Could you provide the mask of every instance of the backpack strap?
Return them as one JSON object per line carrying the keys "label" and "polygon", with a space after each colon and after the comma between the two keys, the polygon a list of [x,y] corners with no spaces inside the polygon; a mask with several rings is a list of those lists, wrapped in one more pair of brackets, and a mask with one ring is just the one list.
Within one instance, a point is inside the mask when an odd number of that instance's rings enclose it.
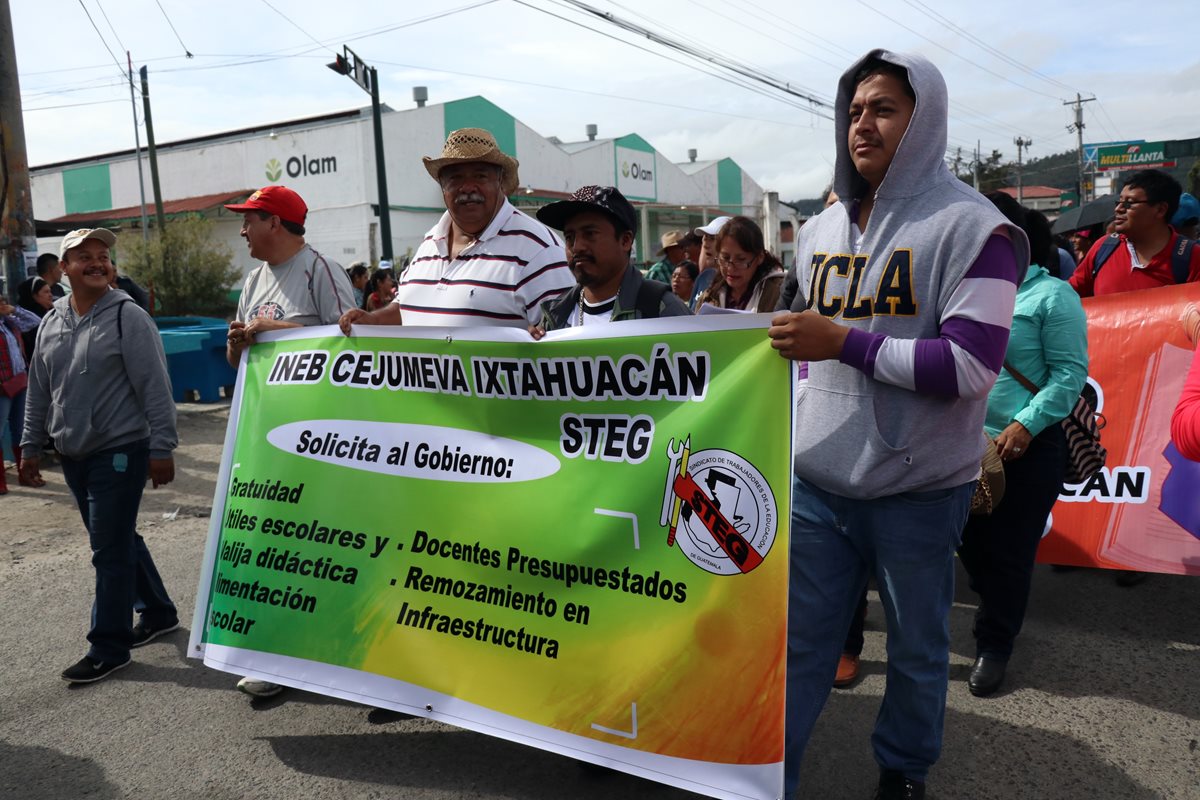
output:
{"label": "backpack strap", "polygon": [[668,285],[658,281],[644,280],[638,289],[635,305],[637,317],[642,319],[653,318],[659,318],[661,309],[662,299],[670,289]]}
{"label": "backpack strap", "polygon": [[1171,269],[1176,284],[1183,284],[1187,282],[1189,277],[1193,251],[1197,242],[1180,236],[1171,256]]}
{"label": "backpack strap", "polygon": [[1093,268],[1092,277],[1095,278],[1103,265],[1113,253],[1120,242],[1120,238],[1118,234],[1110,234],[1102,243],[1093,261]]}

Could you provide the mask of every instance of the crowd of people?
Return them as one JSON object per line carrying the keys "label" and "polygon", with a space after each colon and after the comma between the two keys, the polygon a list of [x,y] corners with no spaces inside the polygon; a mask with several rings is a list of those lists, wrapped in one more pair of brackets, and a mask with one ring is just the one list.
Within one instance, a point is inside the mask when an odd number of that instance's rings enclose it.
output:
{"label": "crowd of people", "polygon": [[[785,795],[799,792],[800,764],[811,732],[833,686],[854,681],[870,580],[875,581],[887,624],[887,682],[871,741],[880,773],[876,798],[921,798],[942,743],[956,554],[980,599],[973,631],[977,651],[967,685],[980,698],[999,689],[1026,613],[1035,554],[1046,518],[1061,489],[1067,454],[1060,422],[1073,408],[1088,374],[1087,328],[1081,298],[1200,280],[1200,254],[1180,231],[1198,221],[1200,206],[1163,172],[1145,169],[1128,176],[1115,206],[1111,234],[1055,240],[1045,217],[999,192],[984,197],[952,175],[944,163],[948,100],[943,75],[924,57],[874,50],[847,70],[837,87],[835,176],[826,209],[799,229],[791,269],[765,248],[762,228],[747,216],[720,217],[700,228],[663,234],[657,260],[644,275],[631,258],[640,217],[616,187],[587,185],[529,216],[511,205],[520,166],[484,128],[457,129],[424,165],[441,190],[445,209],[402,272],[336,264],[305,243],[306,203],[293,189],[269,185],[227,209],[243,215],[242,235],[259,266],[247,275],[227,340],[227,359],[236,368],[260,332],[335,323],[349,337],[379,325],[519,327],[538,340],[548,331],[698,313],[775,312],[766,335],[781,357],[798,362],[788,614]],[[53,444],[90,536],[98,576],[87,655],[62,673],[69,682],[94,682],[129,663],[131,649],[178,628],[178,616],[136,526],[137,505],[147,476],[156,487],[172,479],[175,420],[162,349],[150,317],[123,291],[111,288],[110,231],[81,229],[64,238],[59,255],[73,293],[53,301],[58,278],[50,267],[31,282],[19,308],[0,304],[0,378],[18,390],[0,397],[0,409],[20,436],[19,479],[36,486],[42,449]],[[1195,360],[1171,430],[1180,453],[1200,460],[1200,358]],[[969,514],[987,447],[1003,462],[1006,492],[989,514]],[[249,675],[237,687],[259,697],[283,691],[269,675]]]}

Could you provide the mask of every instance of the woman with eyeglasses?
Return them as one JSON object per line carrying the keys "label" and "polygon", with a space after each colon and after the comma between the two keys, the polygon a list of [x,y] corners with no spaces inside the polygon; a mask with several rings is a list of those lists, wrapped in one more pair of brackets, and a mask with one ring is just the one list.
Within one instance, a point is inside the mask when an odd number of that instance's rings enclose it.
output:
{"label": "woman with eyeglasses", "polygon": [[765,248],[762,230],[754,221],[744,216],[734,216],[722,227],[716,238],[718,273],[709,288],[702,293],[696,302],[696,311],[706,304],[724,309],[753,312],[773,312],[779,297],[785,275],[781,262]]}

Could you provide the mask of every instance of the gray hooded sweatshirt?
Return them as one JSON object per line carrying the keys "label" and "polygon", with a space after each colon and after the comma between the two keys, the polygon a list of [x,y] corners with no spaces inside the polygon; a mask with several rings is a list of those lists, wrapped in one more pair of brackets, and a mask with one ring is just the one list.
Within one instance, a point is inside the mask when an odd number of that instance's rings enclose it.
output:
{"label": "gray hooded sweatshirt", "polygon": [[42,320],[35,351],[31,358],[25,425],[21,443],[24,456],[37,456],[49,439],[63,456],[78,460],[100,451],[149,439],[150,458],[168,458],[177,445],[176,414],[161,339],[152,318],[123,291],[110,290],[81,318],[70,307],[70,296],[60,298]]}
{"label": "gray hooded sweatshirt", "polygon": [[[931,63],[920,57],[874,50],[848,70],[840,81],[836,104],[837,153],[834,188],[842,200],[800,228],[794,262],[779,307],[801,312],[809,307],[853,330],[840,359],[811,363],[797,400],[795,475],[842,497],[867,498],[959,486],[977,478],[985,440],[982,431],[987,394],[1000,368],[1009,330],[1020,265],[1028,264],[1028,241],[986,199],[953,176],[945,165],[948,100],[944,79]],[[854,74],[871,55],[906,68],[915,96],[915,110],[887,173],[876,192],[875,203],[860,242],[856,242],[853,210],[870,189],[853,164],[848,143],[850,103],[855,91]]]}

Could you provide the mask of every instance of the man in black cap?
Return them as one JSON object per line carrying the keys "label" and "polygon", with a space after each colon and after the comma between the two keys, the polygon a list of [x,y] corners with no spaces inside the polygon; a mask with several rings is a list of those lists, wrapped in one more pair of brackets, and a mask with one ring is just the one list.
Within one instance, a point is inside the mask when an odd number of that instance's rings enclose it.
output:
{"label": "man in black cap", "polygon": [[583,186],[568,199],[545,206],[537,212],[538,219],[548,226],[563,232],[568,264],[578,284],[558,298],[543,304],[542,324],[531,328],[531,334],[538,339],[547,330],[627,320],[689,315],[688,307],[671,292],[668,284],[645,279],[630,261],[630,253],[637,229],[637,214],[626,198],[614,187]]}

